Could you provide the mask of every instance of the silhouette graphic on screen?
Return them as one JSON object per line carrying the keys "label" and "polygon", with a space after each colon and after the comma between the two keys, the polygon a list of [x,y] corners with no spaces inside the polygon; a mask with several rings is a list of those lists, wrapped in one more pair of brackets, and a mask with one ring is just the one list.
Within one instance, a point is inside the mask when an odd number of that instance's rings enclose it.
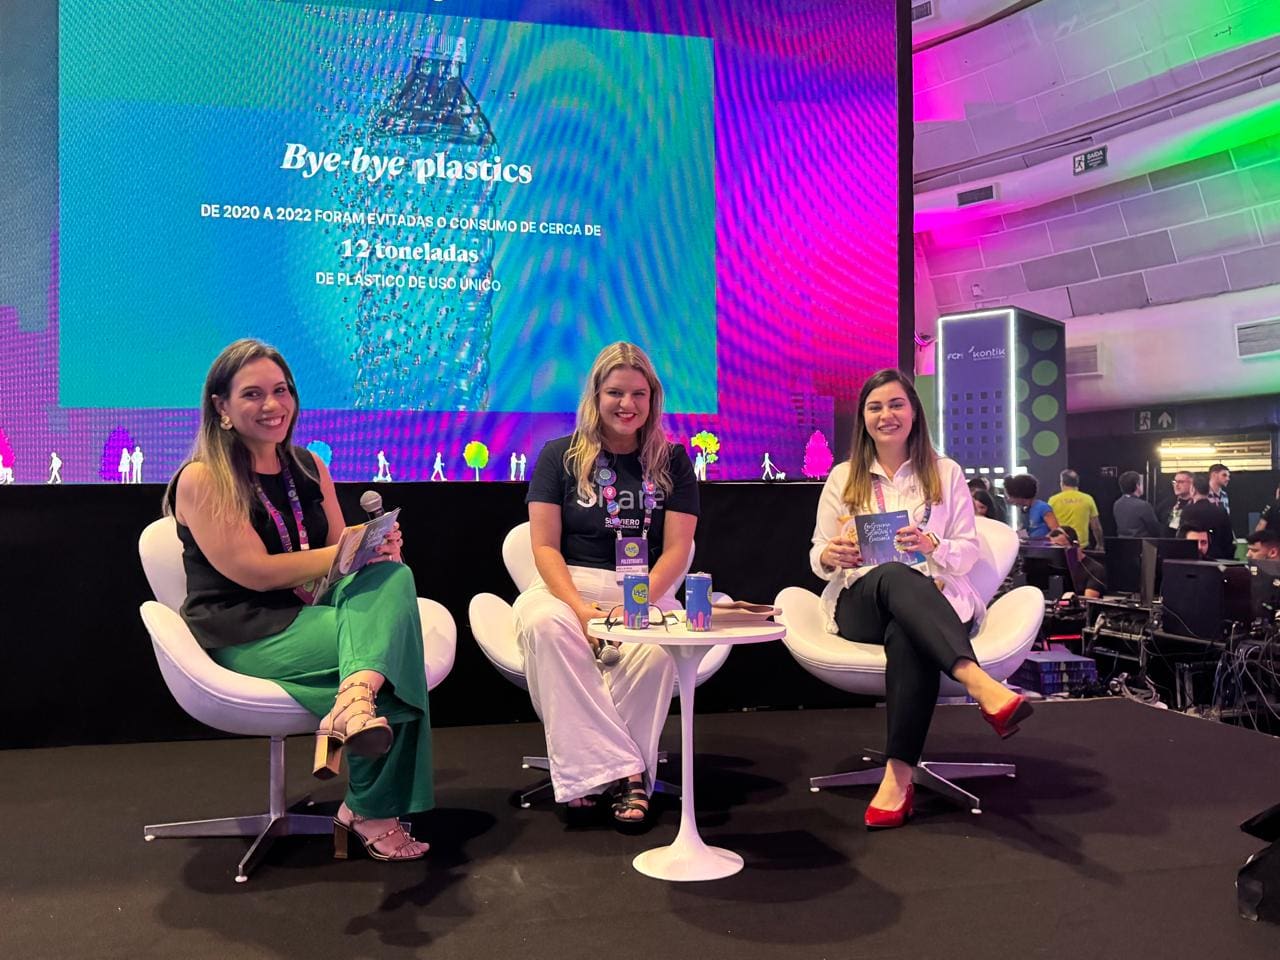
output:
{"label": "silhouette graphic on screen", "polygon": [[56,452],[51,452],[50,457],[50,474],[46,484],[62,484],[61,470],[63,462]]}
{"label": "silhouette graphic on screen", "polygon": [[444,481],[448,478],[444,475],[443,468],[443,462],[442,453],[438,451],[435,456],[433,467],[433,471],[430,477],[432,481]]}
{"label": "silhouette graphic on screen", "polygon": [[377,472],[373,479],[374,482],[391,482],[393,479],[389,467],[389,462],[386,457],[384,449],[379,449],[377,453]]}
{"label": "silhouette graphic on screen", "polygon": [[140,446],[136,444],[134,450],[130,458],[132,466],[131,483],[138,484],[142,484],[142,465],[144,461],[144,456]]}
{"label": "silhouette graphic on screen", "polygon": [[131,460],[130,453],[127,446],[121,448],[121,454],[118,467],[121,483],[129,483],[131,468]]}

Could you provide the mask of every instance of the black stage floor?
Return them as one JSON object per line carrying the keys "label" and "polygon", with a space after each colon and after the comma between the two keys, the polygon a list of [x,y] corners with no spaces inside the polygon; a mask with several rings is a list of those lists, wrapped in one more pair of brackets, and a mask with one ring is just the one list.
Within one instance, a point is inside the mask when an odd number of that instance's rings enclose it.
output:
{"label": "black stage floor", "polygon": [[[142,841],[143,823],[256,812],[265,799],[266,741],[227,740],[0,752],[0,808],[6,832],[0,882],[0,957],[7,958],[478,958],[876,958],[1050,957],[1273,958],[1280,954],[1280,927],[1239,919],[1232,884],[1239,865],[1262,844],[1238,832],[1237,822],[1280,799],[1280,739],[1120,700],[1044,704],[1017,737],[1001,745],[971,707],[939,707],[932,737],[935,758],[1012,758],[1020,776],[983,783],[984,813],[977,817],[926,794],[918,818],[903,829],[869,835],[860,825],[869,787],[810,794],[805,777],[854,766],[860,746],[882,743],[883,712],[874,709],[706,715],[698,717],[698,804],[704,837],[745,855],[747,868],[735,877],[710,883],[674,884],[648,879],[630,868],[632,855],[674,837],[679,807],[664,800],[655,827],[644,837],[621,836],[606,825],[569,829],[549,803],[522,811],[512,804],[513,790],[529,780],[518,755],[541,750],[541,728],[535,725],[451,728],[436,732],[438,809],[417,819],[417,832],[434,844],[425,863],[332,862],[325,838],[285,839],[246,885],[232,882],[240,839]],[[333,806],[342,787],[310,780],[306,745],[295,741],[290,752],[290,787]],[[678,744],[678,725],[672,717],[666,742]]]}

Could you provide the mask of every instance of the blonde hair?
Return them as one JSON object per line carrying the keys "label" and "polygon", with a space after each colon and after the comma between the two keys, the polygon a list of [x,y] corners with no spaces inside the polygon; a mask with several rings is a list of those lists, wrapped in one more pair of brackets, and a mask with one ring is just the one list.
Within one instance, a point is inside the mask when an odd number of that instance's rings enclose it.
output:
{"label": "blonde hair", "polygon": [[926,503],[938,503],[942,500],[941,480],[937,465],[937,455],[931,443],[927,424],[918,395],[911,382],[901,371],[894,369],[883,369],[872,375],[863,385],[859,396],[851,445],[850,472],[842,496],[845,503],[855,512],[870,510],[872,498],[871,467],[876,458],[875,444],[868,433],[865,421],[865,407],[869,393],[892,382],[901,384],[912,408],[913,422],[907,442],[907,453],[922,489]]}
{"label": "blonde hair", "polygon": [[215,400],[227,400],[234,376],[247,364],[260,359],[270,360],[279,366],[294,402],[294,410],[284,438],[277,448],[281,461],[297,467],[303,474],[314,480],[318,479],[311,465],[299,458],[291,442],[300,409],[299,396],[292,372],[283,357],[274,347],[255,339],[240,339],[227,346],[213,362],[206,377],[200,407],[200,426],[188,458],[170,480],[164,498],[164,512],[171,515],[178,478],[185,467],[194,461],[203,464],[209,473],[211,484],[208,501],[213,517],[220,522],[232,523],[248,517],[254,500],[254,466],[252,454],[235,431],[222,429]]}
{"label": "blonde hair", "polygon": [[587,378],[577,412],[576,424],[564,460],[565,469],[576,478],[579,497],[586,502],[594,495],[593,478],[596,461],[603,447],[603,432],[599,409],[599,393],[604,380],[614,371],[621,368],[634,369],[645,377],[650,391],[649,413],[639,432],[638,451],[643,470],[651,481],[666,494],[671,493],[670,447],[661,422],[663,410],[663,388],[649,358],[639,347],[627,342],[616,342],[604,348],[596,357]]}

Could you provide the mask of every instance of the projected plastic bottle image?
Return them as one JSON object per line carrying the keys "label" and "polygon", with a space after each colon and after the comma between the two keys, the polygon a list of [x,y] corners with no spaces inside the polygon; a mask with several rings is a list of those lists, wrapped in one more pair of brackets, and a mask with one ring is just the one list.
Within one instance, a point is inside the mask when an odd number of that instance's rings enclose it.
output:
{"label": "projected plastic bottle image", "polygon": [[[386,182],[367,184],[366,210],[446,220],[445,228],[415,224],[371,227],[364,250],[374,257],[345,261],[349,269],[415,278],[416,287],[366,287],[359,296],[355,325],[357,349],[354,407],[426,410],[480,410],[487,404],[493,292],[493,234],[457,221],[490,219],[495,209],[493,167],[499,150],[488,120],[461,74],[468,57],[466,40],[458,37],[435,36],[366,129],[367,150],[376,156],[402,156],[418,163]],[[475,175],[470,178],[447,175],[461,168]],[[414,248],[426,250],[427,256],[412,260]]]}

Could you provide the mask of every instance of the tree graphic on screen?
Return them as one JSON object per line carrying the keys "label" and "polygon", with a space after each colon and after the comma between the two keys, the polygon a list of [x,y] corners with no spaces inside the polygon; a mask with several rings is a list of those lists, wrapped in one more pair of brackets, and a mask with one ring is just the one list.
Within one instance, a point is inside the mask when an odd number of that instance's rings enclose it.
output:
{"label": "tree graphic on screen", "polygon": [[695,474],[698,480],[706,480],[706,468],[718,460],[718,453],[720,449],[720,443],[715,434],[705,430],[699,432],[690,438],[690,444],[702,452],[695,459]]}
{"label": "tree graphic on screen", "polygon": [[480,480],[479,473],[481,469],[487,466],[489,459],[489,452],[485,444],[479,441],[470,441],[465,447],[463,452],[465,464],[475,470],[475,479]]}
{"label": "tree graphic on screen", "polygon": [[313,440],[305,444],[305,448],[325,464],[326,467],[332,467],[332,462],[333,452],[331,446],[326,442],[322,440]]}
{"label": "tree graphic on screen", "polygon": [[821,431],[815,430],[809,439],[805,447],[802,471],[805,476],[811,478],[823,478],[830,472],[834,461],[833,455],[826,439]]}

